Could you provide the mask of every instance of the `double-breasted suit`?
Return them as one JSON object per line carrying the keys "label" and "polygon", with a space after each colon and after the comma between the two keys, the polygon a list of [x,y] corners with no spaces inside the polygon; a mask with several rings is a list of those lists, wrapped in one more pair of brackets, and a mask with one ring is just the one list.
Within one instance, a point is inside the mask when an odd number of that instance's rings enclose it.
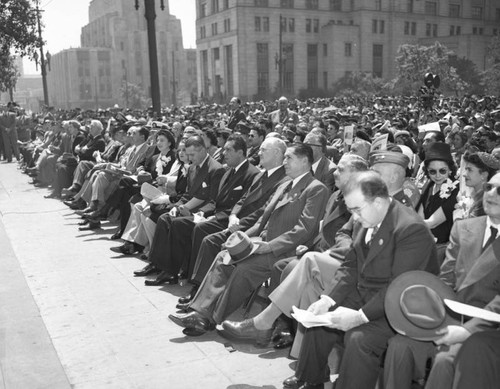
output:
{"label": "double-breasted suit", "polygon": [[[224,219],[220,217],[216,220],[196,225],[193,234],[193,244],[189,275],[192,276],[194,283],[199,284],[205,276],[221,246],[226,240],[230,233],[224,229],[227,229],[229,215]],[[246,230],[256,222],[262,213],[264,205],[278,186],[285,181],[290,180],[285,174],[284,166],[281,166],[269,176],[267,172],[261,172],[255,176],[252,183],[246,192],[233,207],[230,213],[236,215],[240,220],[240,225],[241,229]]]}
{"label": "double-breasted suit", "polygon": [[349,387],[364,388],[372,387],[376,380],[380,364],[380,359],[387,345],[387,340],[395,334],[389,325],[385,316],[384,305],[385,294],[388,286],[395,277],[409,270],[425,270],[431,262],[436,262],[436,249],[432,235],[422,219],[412,210],[393,200],[390,204],[387,212],[377,231],[371,239],[371,243],[365,242],[367,229],[356,223],[353,244],[344,261],[335,274],[332,290],[327,294],[335,301],[336,305],[363,311],[369,322],[353,328],[345,333],[323,327],[311,328],[306,331],[299,357],[296,375],[300,380],[312,383],[321,383],[329,380],[328,356],[333,347],[343,343],[345,350],[339,369],[339,378],[336,385],[340,388]]}
{"label": "double-breasted suit", "polygon": [[326,185],[332,194],[335,187],[335,179],[333,173],[337,168],[336,164],[328,159],[327,157],[323,156],[319,161],[319,163],[314,173],[314,177]]}
{"label": "double-breasted suit", "polygon": [[307,173],[292,187],[292,182],[283,183],[276,191],[267,204],[262,215],[254,226],[246,231],[249,236],[260,236],[268,245],[270,252],[252,255],[235,265],[224,265],[221,258],[218,258],[205,278],[190,306],[195,310],[219,323],[223,321],[228,315],[237,309],[256,287],[266,280],[270,275],[273,265],[277,260],[290,256],[299,244],[310,244],[317,233],[320,219],[324,211],[324,207],[328,198],[328,189],[321,183],[312,177],[312,173]]}
{"label": "double-breasted suit", "polygon": [[272,123],[273,124],[273,128],[278,124],[285,124],[289,121],[296,125],[299,121],[299,119],[297,113],[287,108],[286,111],[283,112],[278,109],[279,110],[272,111],[269,115],[269,119]]}

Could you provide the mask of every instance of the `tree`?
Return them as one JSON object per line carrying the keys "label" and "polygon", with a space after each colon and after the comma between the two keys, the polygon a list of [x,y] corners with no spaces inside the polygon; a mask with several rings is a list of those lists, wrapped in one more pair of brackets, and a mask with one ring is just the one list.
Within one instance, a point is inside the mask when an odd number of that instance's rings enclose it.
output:
{"label": "tree", "polygon": [[13,96],[12,92],[15,87],[19,74],[17,67],[15,66],[14,57],[10,55],[6,56],[0,56],[0,92],[9,91],[10,95],[10,100],[13,100]]}
{"label": "tree", "polygon": [[466,93],[475,94],[482,94],[484,91],[484,86],[483,86],[481,73],[479,72],[475,63],[469,59],[464,57],[450,56],[448,62],[450,66],[456,69],[457,75],[469,86],[465,91]]}
{"label": "tree", "polygon": [[384,80],[373,76],[372,73],[366,72],[349,72],[334,83],[333,88],[335,94],[352,95],[383,95],[389,92],[388,86]]}
{"label": "tree", "polygon": [[137,109],[143,109],[151,105],[151,99],[147,97],[142,88],[136,84],[130,83],[123,81],[122,86],[120,90],[120,94],[123,101],[128,108]]}
{"label": "tree", "polygon": [[488,46],[487,54],[487,58],[492,65],[482,73],[483,81],[485,88],[485,93],[497,95],[500,88],[500,36],[494,36]]}
{"label": "tree", "polygon": [[461,92],[468,88],[467,84],[457,73],[456,69],[449,64],[449,57],[454,53],[438,42],[431,46],[426,46],[405,44],[400,46],[397,52],[396,63],[397,77],[392,81],[396,89],[405,94],[414,94],[423,84],[425,74],[429,72],[438,75],[441,80],[441,89],[446,90],[453,91],[457,93]]}

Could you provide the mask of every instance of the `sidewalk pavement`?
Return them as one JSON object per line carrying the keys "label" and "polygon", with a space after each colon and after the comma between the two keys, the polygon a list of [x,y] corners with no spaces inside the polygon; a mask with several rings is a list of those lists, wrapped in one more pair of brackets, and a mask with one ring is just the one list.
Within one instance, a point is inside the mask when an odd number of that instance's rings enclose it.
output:
{"label": "sidewalk pavement", "polygon": [[165,388],[264,389],[281,388],[283,379],[293,374],[293,361],[286,358],[289,350],[260,349],[250,345],[231,343],[215,332],[194,338],[184,336],[180,329],[167,318],[173,311],[178,298],[190,291],[188,286],[145,287],[143,278],[134,278],[132,271],[145,266],[138,258],[118,255],[108,249],[119,243],[108,239],[115,226],[105,223],[98,232],[78,231],[78,217],[58,200],[42,198],[49,189],[38,189],[27,183],[30,179],[18,170],[16,164],[0,162],[0,321],[0,389],[78,388]]}

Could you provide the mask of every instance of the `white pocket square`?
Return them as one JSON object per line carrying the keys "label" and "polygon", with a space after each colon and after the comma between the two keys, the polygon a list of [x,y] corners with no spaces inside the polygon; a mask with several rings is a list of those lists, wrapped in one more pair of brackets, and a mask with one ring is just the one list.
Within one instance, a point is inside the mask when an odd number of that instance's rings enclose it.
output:
{"label": "white pocket square", "polygon": [[208,186],[204,181],[202,184],[202,188],[207,188]]}
{"label": "white pocket square", "polygon": [[243,190],[243,188],[241,185],[237,187],[232,190]]}

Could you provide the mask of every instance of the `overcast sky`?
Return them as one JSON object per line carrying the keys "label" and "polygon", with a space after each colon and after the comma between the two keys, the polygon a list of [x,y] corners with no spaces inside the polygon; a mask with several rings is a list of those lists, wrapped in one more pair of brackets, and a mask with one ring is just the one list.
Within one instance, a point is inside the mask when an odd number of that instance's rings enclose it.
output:
{"label": "overcast sky", "polygon": [[[88,7],[91,0],[40,0],[41,8],[44,12],[42,14],[42,18],[45,25],[43,32],[43,37],[46,42],[45,50],[48,50],[52,54],[71,47],[79,47],[81,27],[88,23]],[[184,46],[186,48],[195,48],[196,33],[195,28],[195,0],[168,0],[170,7],[170,13],[174,15],[181,20]],[[25,74],[39,74],[36,70],[34,64],[25,59],[24,64]],[[145,0],[140,0],[141,4]],[[127,0],[132,2],[135,0]]]}

